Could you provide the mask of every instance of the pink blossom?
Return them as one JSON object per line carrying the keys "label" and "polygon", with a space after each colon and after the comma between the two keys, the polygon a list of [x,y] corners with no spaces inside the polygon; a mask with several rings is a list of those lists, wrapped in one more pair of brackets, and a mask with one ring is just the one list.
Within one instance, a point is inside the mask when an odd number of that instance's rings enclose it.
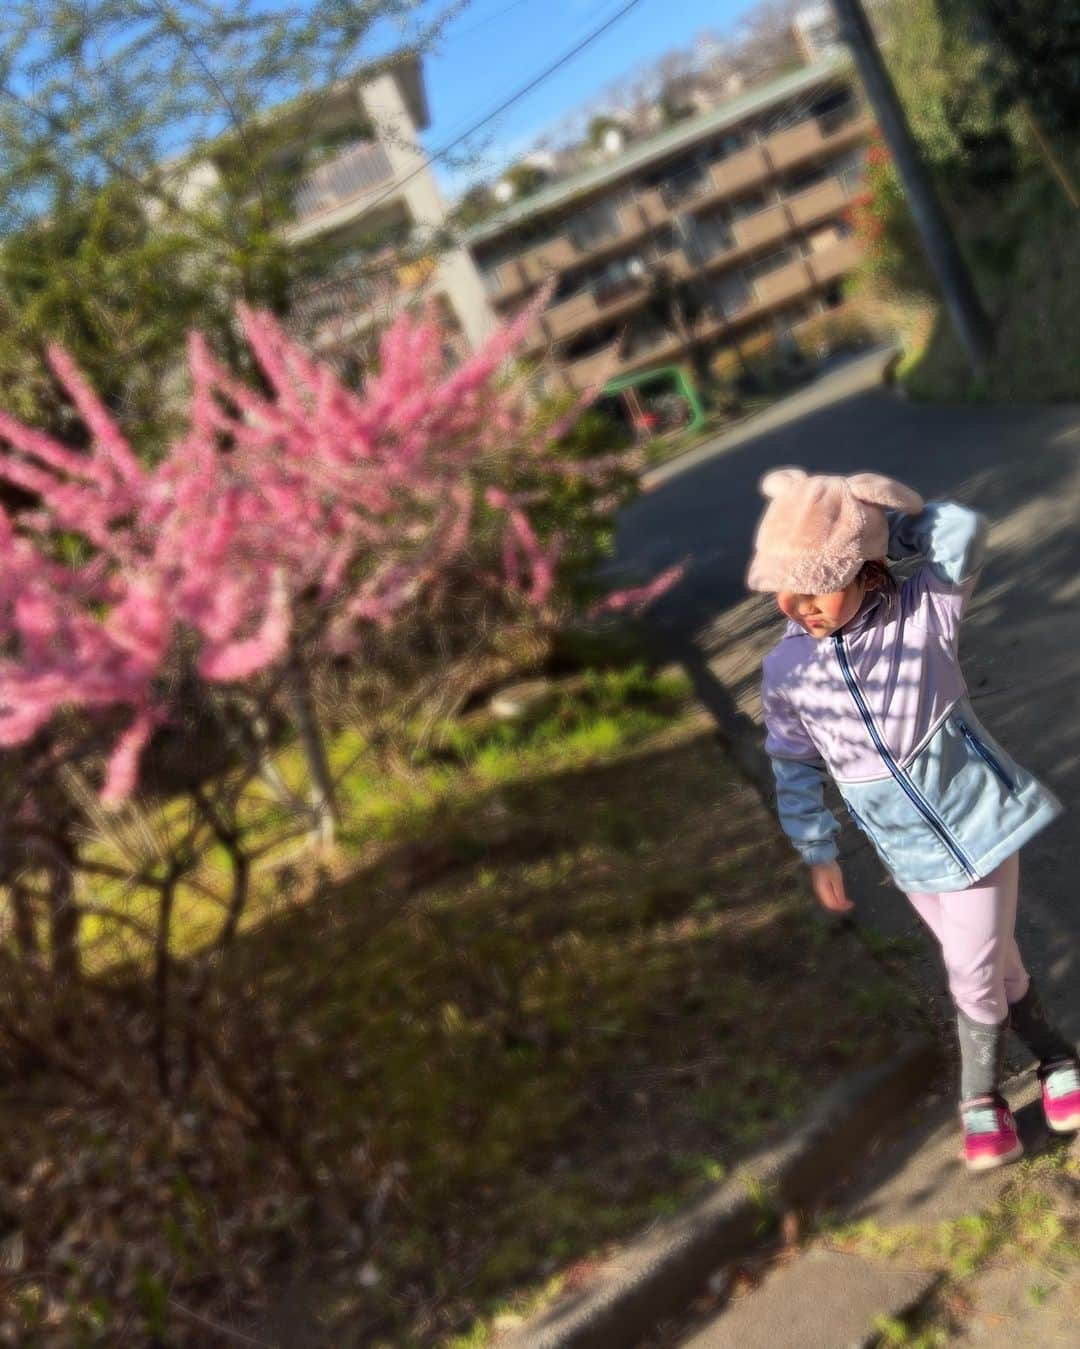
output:
{"label": "pink blossom", "polygon": [[90,432],[89,449],[73,448],[0,412],[0,478],[35,495],[35,507],[13,518],[0,511],[0,744],[19,745],[60,715],[126,714],[129,722],[109,756],[104,795],[116,801],[135,788],[142,752],[168,709],[180,653],[193,653],[198,676],[212,683],[254,680],[285,657],[297,625],[307,641],[321,636],[334,651],[359,651],[364,630],[402,625],[467,581],[484,593],[501,588],[509,607],[529,606],[550,617],[565,541],[538,515],[553,479],[570,476],[600,486],[620,470],[621,459],[570,464],[559,445],[569,419],[544,427],[526,385],[510,362],[544,297],[454,369],[444,357],[444,337],[434,317],[401,316],[382,337],[380,366],[356,392],[292,341],[271,317],[242,307],[238,317],[266,387],[249,387],[217,359],[197,333],[188,342],[191,395],[187,427],[154,466],[144,465],[67,354],[54,348],[48,359]]}
{"label": "pink blossom", "polygon": [[114,747],[109,759],[101,795],[105,804],[115,804],[127,799],[135,789],[141,755],[149,741],[155,726],[155,719],[147,710],[137,712],[129,727],[122,734]]}
{"label": "pink blossom", "polygon": [[646,585],[614,592],[605,597],[591,607],[590,616],[597,616],[605,612],[639,611],[671,589],[685,575],[686,563],[681,563],[666,570]]}

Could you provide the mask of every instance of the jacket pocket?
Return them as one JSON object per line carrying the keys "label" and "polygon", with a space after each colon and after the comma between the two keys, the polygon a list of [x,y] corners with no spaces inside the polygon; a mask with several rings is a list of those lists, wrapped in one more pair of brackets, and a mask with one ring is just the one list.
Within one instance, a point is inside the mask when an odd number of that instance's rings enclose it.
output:
{"label": "jacket pocket", "polygon": [[964,720],[958,718],[956,722],[958,728],[971,749],[982,759],[1010,793],[1016,792],[1016,785],[1014,779],[1005,769],[996,756],[975,734]]}

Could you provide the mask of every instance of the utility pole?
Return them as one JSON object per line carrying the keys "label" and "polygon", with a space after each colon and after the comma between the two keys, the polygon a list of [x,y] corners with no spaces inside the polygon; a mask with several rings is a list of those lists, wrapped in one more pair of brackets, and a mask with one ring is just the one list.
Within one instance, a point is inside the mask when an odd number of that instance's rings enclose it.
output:
{"label": "utility pole", "polygon": [[849,48],[867,96],[894,161],[928,261],[939,284],[945,303],[974,373],[985,376],[994,341],[993,327],[981,302],[945,211],[920,153],[860,0],[831,0],[842,38]]}

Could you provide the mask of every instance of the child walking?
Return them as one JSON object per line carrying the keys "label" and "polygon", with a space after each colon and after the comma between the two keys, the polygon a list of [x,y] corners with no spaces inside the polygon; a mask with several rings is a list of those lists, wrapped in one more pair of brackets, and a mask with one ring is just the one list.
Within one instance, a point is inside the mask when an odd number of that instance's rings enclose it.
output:
{"label": "child walking", "polygon": [[[953,503],[925,504],[915,491],[880,475],[812,476],[792,467],[769,473],[760,486],[769,503],[759,525],[747,581],[752,590],[773,593],[789,622],[784,636],[764,661],[763,704],[781,825],[810,868],[813,891],[827,910],[851,910],[837,856],[838,823],[823,802],[826,778],[831,775],[851,816],[940,944],[956,1009],[962,1067],[960,1111],[966,1164],[977,1171],[1019,1158],[1023,1149],[999,1086],[1009,1025],[1037,1058],[1047,1124],[1058,1133],[1080,1130],[1080,1067],[1075,1046],[1048,1020],[1015,940],[1020,848],[1062,810],[1052,795],[993,740],[972,711],[958,660],[959,627],[986,548],[984,523],[976,513]],[[900,584],[885,560],[921,559],[921,565]]]}

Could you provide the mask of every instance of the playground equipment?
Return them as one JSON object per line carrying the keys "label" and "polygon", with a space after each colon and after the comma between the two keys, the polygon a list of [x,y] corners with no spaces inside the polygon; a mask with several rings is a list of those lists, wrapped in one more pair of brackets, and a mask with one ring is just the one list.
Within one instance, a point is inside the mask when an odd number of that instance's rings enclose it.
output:
{"label": "playground equipment", "polygon": [[[706,409],[703,397],[690,370],[682,365],[667,365],[613,379],[604,385],[602,396],[621,397],[631,423],[635,429],[650,432],[656,430],[656,418],[643,403],[641,395],[646,389],[655,393],[658,385],[661,393],[669,392],[685,401],[690,414],[684,429],[697,430],[706,423]],[[662,388],[666,384],[670,386],[669,391]]]}

